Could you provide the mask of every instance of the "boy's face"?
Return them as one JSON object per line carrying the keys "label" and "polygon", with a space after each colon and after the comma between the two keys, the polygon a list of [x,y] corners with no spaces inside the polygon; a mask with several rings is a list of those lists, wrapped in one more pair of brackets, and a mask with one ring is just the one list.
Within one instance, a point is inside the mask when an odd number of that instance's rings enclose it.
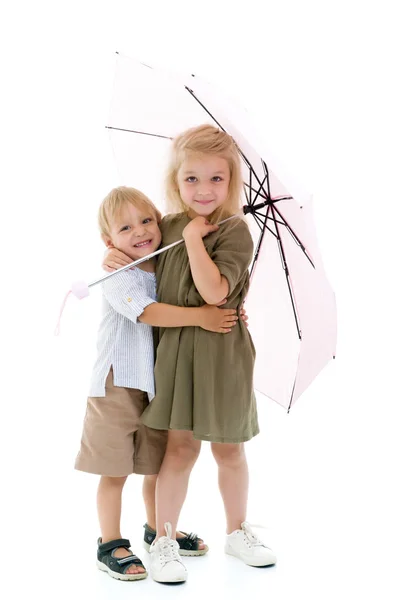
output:
{"label": "boy's face", "polygon": [[177,179],[180,195],[184,203],[189,209],[189,216],[193,217],[197,215],[206,217],[212,213],[226,201],[228,195],[230,179],[230,171],[228,163],[224,158],[217,156],[201,155],[187,158],[181,165],[177,175]]}
{"label": "boy's face", "polygon": [[112,246],[129,256],[133,261],[141,258],[157,250],[161,242],[161,233],[155,216],[150,209],[146,207],[136,208],[133,204],[127,203],[120,212],[111,221],[111,226],[110,236],[103,238],[107,246]]}

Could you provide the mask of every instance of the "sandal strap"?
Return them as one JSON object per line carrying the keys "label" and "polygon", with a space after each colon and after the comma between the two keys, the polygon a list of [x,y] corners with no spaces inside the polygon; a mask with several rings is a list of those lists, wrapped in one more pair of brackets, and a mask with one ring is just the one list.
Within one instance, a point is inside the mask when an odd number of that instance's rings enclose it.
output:
{"label": "sandal strap", "polygon": [[185,536],[186,537],[177,539],[177,543],[178,541],[179,547],[183,550],[198,550],[200,538],[196,535],[198,534],[192,533],[188,534],[184,532],[182,532]]}
{"label": "sandal strap", "polygon": [[112,540],[108,542],[104,543],[100,543],[100,538],[99,541],[98,546],[98,550],[101,554],[106,553],[108,553],[113,550],[117,548],[122,547],[128,549],[129,549],[131,545],[129,540],[128,539],[124,539],[120,539]]}
{"label": "sandal strap", "polygon": [[144,567],[144,566],[141,560],[135,555],[129,555],[131,556],[124,557],[117,559],[116,560],[119,566],[124,566],[128,567],[133,564]]}

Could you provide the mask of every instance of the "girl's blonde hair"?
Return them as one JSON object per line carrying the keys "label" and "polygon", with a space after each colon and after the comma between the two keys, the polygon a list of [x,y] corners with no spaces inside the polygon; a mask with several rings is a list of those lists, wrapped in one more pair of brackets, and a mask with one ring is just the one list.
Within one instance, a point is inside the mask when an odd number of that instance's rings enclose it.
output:
{"label": "girl's blonde hair", "polygon": [[187,130],[173,139],[170,159],[166,177],[166,190],[169,212],[184,212],[188,210],[187,206],[183,203],[179,191],[177,176],[183,162],[189,155],[213,155],[226,159],[230,170],[230,182],[226,202],[209,216],[208,220],[215,223],[225,216],[229,216],[238,212],[242,206],[241,197],[243,190],[243,183],[240,158],[237,147],[233,139],[225,132],[209,124],[205,124]]}
{"label": "girl's blonde hair", "polygon": [[102,236],[109,236],[111,231],[111,222],[115,217],[119,215],[124,206],[128,203],[132,204],[135,208],[149,210],[159,224],[162,218],[161,213],[147,196],[135,188],[121,186],[111,190],[101,203],[98,214],[98,223],[100,230]]}

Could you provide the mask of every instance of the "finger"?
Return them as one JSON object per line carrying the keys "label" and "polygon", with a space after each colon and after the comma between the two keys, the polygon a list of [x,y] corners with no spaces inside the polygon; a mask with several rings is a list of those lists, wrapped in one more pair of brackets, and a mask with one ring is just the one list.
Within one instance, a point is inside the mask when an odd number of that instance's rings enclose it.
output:
{"label": "finger", "polygon": [[232,330],[230,329],[224,328],[220,328],[219,332],[222,333],[228,333]]}
{"label": "finger", "polygon": [[111,267],[114,269],[112,270],[118,270],[118,269],[126,266],[128,265],[122,264],[118,263],[120,262],[114,261],[110,261],[106,264]]}
{"label": "finger", "polygon": [[234,317],[229,317],[231,318],[225,318],[222,322],[222,326],[230,325],[234,325],[236,324],[238,319]]}
{"label": "finger", "polygon": [[110,267],[106,265],[104,265],[104,270],[108,272],[114,272],[115,270],[115,269]]}

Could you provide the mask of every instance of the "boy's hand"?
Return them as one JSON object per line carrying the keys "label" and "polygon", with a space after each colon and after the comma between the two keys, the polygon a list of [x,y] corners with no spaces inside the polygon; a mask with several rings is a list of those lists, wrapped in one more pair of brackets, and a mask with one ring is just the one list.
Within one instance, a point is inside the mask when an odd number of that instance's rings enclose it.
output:
{"label": "boy's hand", "polygon": [[[206,305],[200,308],[201,318],[200,316],[199,326],[208,331],[220,333],[229,333],[236,324],[238,319],[236,309],[221,309],[216,306]],[[224,300],[221,304],[225,302]]]}
{"label": "boy's hand", "polygon": [[107,249],[104,255],[102,266],[103,269],[108,272],[112,272],[133,262],[133,260],[122,252],[112,247]]}
{"label": "boy's hand", "polygon": [[184,229],[182,234],[185,241],[191,238],[195,237],[199,237],[203,238],[209,234],[213,232],[218,230],[218,225],[214,225],[209,223],[205,217],[198,216],[191,221]]}

